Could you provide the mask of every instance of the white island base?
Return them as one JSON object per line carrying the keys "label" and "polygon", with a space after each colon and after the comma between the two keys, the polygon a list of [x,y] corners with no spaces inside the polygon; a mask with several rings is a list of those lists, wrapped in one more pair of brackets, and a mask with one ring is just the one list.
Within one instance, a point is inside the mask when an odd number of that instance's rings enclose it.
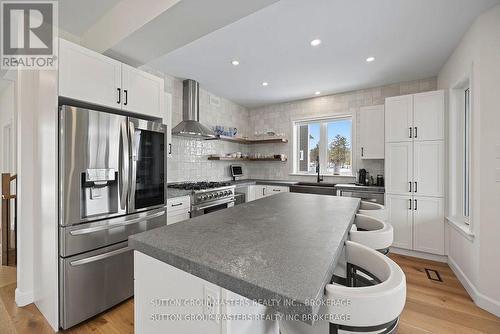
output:
{"label": "white island base", "polygon": [[134,304],[135,334],[189,334],[193,333],[216,334],[279,334],[278,323],[273,316],[272,308],[253,302],[248,299],[142,253],[134,250]]}

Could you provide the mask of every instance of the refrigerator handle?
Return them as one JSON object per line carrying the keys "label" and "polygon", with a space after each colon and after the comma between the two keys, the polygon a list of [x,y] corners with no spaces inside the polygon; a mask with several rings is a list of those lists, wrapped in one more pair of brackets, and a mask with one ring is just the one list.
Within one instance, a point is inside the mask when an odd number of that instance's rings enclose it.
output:
{"label": "refrigerator handle", "polygon": [[126,209],[127,196],[129,185],[129,141],[127,133],[126,121],[121,123],[121,130],[120,128],[121,135],[121,165],[119,178],[120,184],[119,183],[121,193],[120,194],[120,203],[121,209]]}
{"label": "refrigerator handle", "polygon": [[135,201],[136,181],[137,165],[137,161],[138,157],[137,156],[138,150],[135,133],[136,131],[134,123],[129,121],[130,144],[131,146],[131,174],[130,183],[131,181],[129,192],[129,209],[131,213],[135,208]]}

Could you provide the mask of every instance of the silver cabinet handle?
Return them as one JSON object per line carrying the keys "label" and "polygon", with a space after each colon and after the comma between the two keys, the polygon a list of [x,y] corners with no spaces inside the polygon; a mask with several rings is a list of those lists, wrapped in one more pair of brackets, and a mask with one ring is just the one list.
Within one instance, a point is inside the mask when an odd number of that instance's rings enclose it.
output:
{"label": "silver cabinet handle", "polygon": [[92,227],[71,231],[69,235],[75,236],[88,234],[111,229],[125,226],[135,224],[141,222],[148,222],[148,220],[159,217],[165,214],[164,211],[162,211],[149,216],[141,217],[133,219],[124,222],[118,223],[114,223],[116,224],[111,223],[104,225]]}
{"label": "silver cabinet handle", "polygon": [[414,182],[414,192],[417,193],[417,182]]}
{"label": "silver cabinet handle", "polygon": [[409,138],[412,138],[412,127],[409,127]]}
{"label": "silver cabinet handle", "polygon": [[411,194],[412,190],[412,182],[411,181],[407,182],[409,183],[409,191]]}
{"label": "silver cabinet handle", "polygon": [[132,249],[128,247],[124,247],[124,248],[119,249],[102,254],[97,255],[82,259],[73,261],[69,262],[71,266],[78,266],[98,261],[127,252],[131,251]]}
{"label": "silver cabinet handle", "polygon": [[361,147],[361,155],[363,158],[364,154],[364,147]]}
{"label": "silver cabinet handle", "polygon": [[117,100],[117,104],[121,104],[121,88],[117,88],[118,96]]}
{"label": "silver cabinet handle", "polygon": [[409,199],[409,210],[412,210],[412,201],[413,200]]}
{"label": "silver cabinet handle", "polygon": [[418,130],[417,129],[419,128],[415,127],[414,128],[414,138],[417,138],[418,136],[418,131],[417,133]]}
{"label": "silver cabinet handle", "polygon": [[418,204],[417,199],[415,199],[414,202],[414,209],[416,212],[417,208],[417,202]]}
{"label": "silver cabinet handle", "polygon": [[172,204],[171,203],[171,207],[173,207],[182,206],[183,204],[181,201],[180,203]]}
{"label": "silver cabinet handle", "polygon": [[226,202],[215,204],[217,203],[213,203],[209,205],[198,207],[193,208],[193,211],[197,211],[204,210],[204,209],[219,205],[224,204],[234,203],[235,201],[235,199],[233,199],[231,200]]}

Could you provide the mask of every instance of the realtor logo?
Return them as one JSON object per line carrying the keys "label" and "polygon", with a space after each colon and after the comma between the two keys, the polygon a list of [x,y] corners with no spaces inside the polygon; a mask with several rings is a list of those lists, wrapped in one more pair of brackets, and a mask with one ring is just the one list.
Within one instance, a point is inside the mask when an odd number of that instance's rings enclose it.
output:
{"label": "realtor logo", "polygon": [[1,46],[1,69],[57,69],[57,21],[58,17],[57,8],[57,1],[1,1],[1,8],[2,28],[1,35],[2,39]]}

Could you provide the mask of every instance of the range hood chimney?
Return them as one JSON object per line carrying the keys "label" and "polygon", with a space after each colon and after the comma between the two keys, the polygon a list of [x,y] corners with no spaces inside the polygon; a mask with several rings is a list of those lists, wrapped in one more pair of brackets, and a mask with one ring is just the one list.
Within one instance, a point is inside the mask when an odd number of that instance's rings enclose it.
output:
{"label": "range hood chimney", "polygon": [[188,79],[183,81],[183,120],[171,130],[173,135],[202,139],[214,139],[216,136],[213,131],[199,122],[199,83],[194,80]]}

